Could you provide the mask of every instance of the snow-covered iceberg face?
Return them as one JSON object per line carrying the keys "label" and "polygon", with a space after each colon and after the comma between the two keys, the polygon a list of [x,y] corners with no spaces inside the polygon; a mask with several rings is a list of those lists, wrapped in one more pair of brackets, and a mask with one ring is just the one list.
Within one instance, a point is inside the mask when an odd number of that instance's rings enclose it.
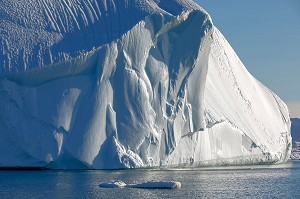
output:
{"label": "snow-covered iceberg face", "polygon": [[[57,31],[64,38],[57,42],[59,49],[51,44],[51,55],[53,64],[24,65],[35,63],[29,59],[13,61],[20,64],[5,65],[0,81],[0,167],[11,167],[85,168],[106,169],[165,166],[199,166],[203,165],[271,163],[285,161],[289,156],[291,146],[289,114],[286,106],[278,97],[252,77],[247,71],[219,31],[214,27],[208,14],[191,1],[148,1],[119,2],[112,5],[115,1],[58,1],[54,4],[45,0],[39,3],[40,12],[52,18],[54,28],[57,16],[64,27],[73,23],[62,17],[71,17],[78,22],[80,13],[77,9],[90,10],[88,21],[96,12],[98,17],[93,23],[86,23],[87,29],[93,29],[94,38],[89,38],[82,27],[75,31],[78,38],[68,32]],[[11,9],[12,4],[7,1],[0,7],[0,11]],[[103,30],[98,23],[107,23],[103,31],[111,38],[106,40],[102,38]],[[25,39],[31,47],[37,42],[44,43],[43,39],[36,38],[35,42]],[[45,54],[32,50],[33,55],[45,59]],[[105,30],[110,26],[112,32],[119,26],[119,32],[115,35]],[[3,50],[3,55],[14,59],[12,55]],[[59,57],[60,53],[68,54],[67,59]],[[97,4],[98,10],[90,9]],[[42,30],[48,31],[47,27],[41,26]],[[110,22],[119,23],[115,27]],[[72,11],[73,15],[64,15]],[[130,9],[135,12],[124,12]],[[25,72],[14,73],[16,70]],[[17,37],[23,37],[16,32]],[[12,6],[17,7],[18,2]],[[91,44],[88,48],[85,44]],[[48,20],[37,20],[43,22]]]}

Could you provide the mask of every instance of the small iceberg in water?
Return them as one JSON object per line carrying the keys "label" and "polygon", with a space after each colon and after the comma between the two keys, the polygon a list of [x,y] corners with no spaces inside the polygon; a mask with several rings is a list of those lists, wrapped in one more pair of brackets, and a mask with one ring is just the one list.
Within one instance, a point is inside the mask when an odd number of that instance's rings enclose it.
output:
{"label": "small iceberg in water", "polygon": [[115,181],[112,181],[107,183],[103,183],[99,184],[99,187],[106,188],[124,188],[126,185],[127,184],[122,181],[118,180]]}
{"label": "small iceberg in water", "polygon": [[103,183],[99,184],[99,187],[106,188],[133,188],[152,189],[180,189],[181,187],[181,183],[177,181],[148,181],[140,183],[132,184],[127,184],[122,181],[118,180],[114,181],[112,181],[107,183]]}

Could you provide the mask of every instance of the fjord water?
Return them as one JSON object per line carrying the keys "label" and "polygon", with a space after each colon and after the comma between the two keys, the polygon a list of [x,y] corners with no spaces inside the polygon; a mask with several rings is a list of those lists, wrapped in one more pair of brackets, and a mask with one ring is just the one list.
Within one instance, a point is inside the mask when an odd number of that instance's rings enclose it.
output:
{"label": "fjord water", "polygon": [[[0,171],[0,190],[1,198],[120,198],[221,198],[300,198],[300,161],[291,161],[284,164],[278,165],[265,165],[255,166],[233,167],[206,168],[163,170],[118,170],[114,171],[82,170],[77,171],[71,170],[50,170],[28,171],[12,171],[4,170]],[[182,188],[177,190],[149,189],[136,189],[132,188],[116,189],[105,189],[98,186],[100,182],[107,182],[111,180],[121,180],[126,183],[130,183],[154,180],[162,180],[167,181],[174,180],[182,182]]]}

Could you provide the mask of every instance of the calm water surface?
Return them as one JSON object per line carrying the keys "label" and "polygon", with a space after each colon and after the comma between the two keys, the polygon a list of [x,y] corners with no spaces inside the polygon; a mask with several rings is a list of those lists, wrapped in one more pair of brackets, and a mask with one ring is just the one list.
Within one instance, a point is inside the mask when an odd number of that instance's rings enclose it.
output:
{"label": "calm water surface", "polygon": [[[281,165],[265,166],[231,167],[223,167],[211,169],[193,169],[171,170],[133,170],[111,171],[52,171],[48,170],[36,171],[0,171],[0,198],[85,198],[116,198],[120,199],[125,198],[199,198],[300,198],[300,161],[293,161]],[[120,189],[105,189],[98,186],[101,182],[107,182],[111,180],[121,180],[127,183],[140,182],[150,180],[161,180],[168,181],[173,180],[182,182],[182,189],[176,190],[152,190],[128,188]]]}

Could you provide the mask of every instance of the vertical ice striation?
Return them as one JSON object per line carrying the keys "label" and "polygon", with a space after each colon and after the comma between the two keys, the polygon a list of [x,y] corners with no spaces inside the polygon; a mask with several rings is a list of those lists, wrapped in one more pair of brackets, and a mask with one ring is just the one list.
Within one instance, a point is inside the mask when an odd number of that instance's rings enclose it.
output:
{"label": "vertical ice striation", "polygon": [[82,168],[109,169],[166,166],[199,166],[208,165],[277,163],[287,160],[290,154],[291,145],[289,112],[285,104],[272,92],[250,75],[226,40],[213,24],[208,14],[199,6],[190,0],[125,0],[121,1],[107,0],[75,0],[5,1],[0,6],[1,49],[0,58],[1,69],[0,86],[0,167],[38,167],[74,169]]}

